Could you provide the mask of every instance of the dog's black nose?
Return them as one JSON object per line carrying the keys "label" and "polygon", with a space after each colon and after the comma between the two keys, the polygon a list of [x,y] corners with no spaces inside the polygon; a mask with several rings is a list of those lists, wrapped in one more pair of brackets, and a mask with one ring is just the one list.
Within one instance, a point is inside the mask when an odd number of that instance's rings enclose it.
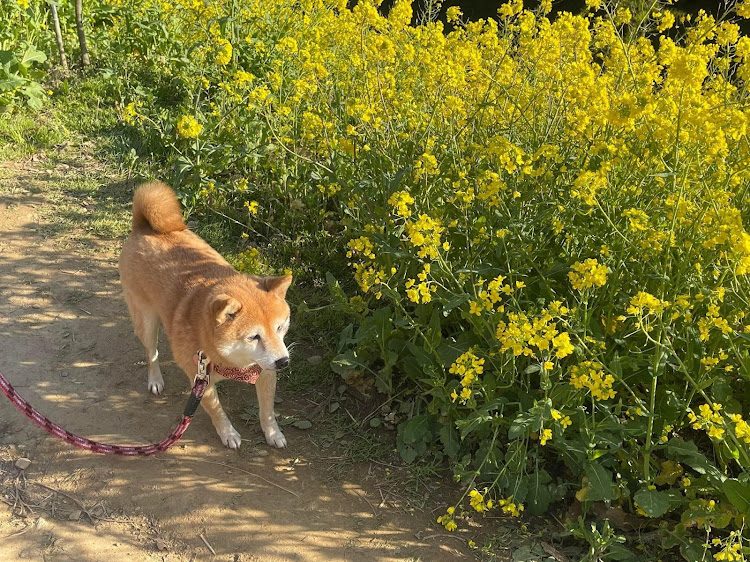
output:
{"label": "dog's black nose", "polygon": [[278,359],[275,363],[275,365],[277,369],[281,369],[286,368],[289,364],[289,359],[288,357],[284,357],[280,359]]}

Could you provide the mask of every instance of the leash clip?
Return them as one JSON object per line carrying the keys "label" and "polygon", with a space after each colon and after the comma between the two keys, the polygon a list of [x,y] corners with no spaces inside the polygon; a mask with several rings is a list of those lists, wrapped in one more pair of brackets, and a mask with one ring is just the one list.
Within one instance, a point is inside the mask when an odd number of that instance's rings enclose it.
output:
{"label": "leash clip", "polygon": [[198,380],[205,380],[207,383],[209,380],[209,374],[207,366],[208,366],[207,358],[203,351],[200,351],[196,354],[197,358],[197,365],[198,371],[194,379],[193,387],[197,384]]}

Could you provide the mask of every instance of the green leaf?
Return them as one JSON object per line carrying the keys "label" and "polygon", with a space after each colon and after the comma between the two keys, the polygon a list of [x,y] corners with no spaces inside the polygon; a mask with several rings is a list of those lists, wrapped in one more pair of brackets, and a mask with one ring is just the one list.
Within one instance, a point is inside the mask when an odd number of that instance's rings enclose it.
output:
{"label": "green leaf", "polygon": [[405,463],[410,464],[415,460],[417,456],[417,452],[414,448],[407,446],[403,446],[398,448],[400,454]]}
{"label": "green leaf", "polygon": [[459,420],[456,421],[456,426],[460,431],[462,441],[470,434],[475,431],[483,425],[487,423],[492,419],[491,415],[487,413],[478,412],[465,419]]}
{"label": "green leaf", "polygon": [[313,424],[310,421],[306,420],[297,420],[299,421],[294,421],[291,425],[299,429],[307,429],[311,428]]}
{"label": "green leaf", "polygon": [[657,518],[662,516],[670,509],[671,505],[669,494],[654,489],[642,488],[636,492],[633,498],[640,508],[645,512],[648,517]]}
{"label": "green leaf", "polygon": [[377,417],[375,417],[371,419],[369,423],[370,427],[375,428],[379,427],[380,426],[382,422],[381,418]]}
{"label": "green leaf", "polygon": [[669,458],[679,461],[687,465],[700,474],[704,474],[714,481],[723,482],[726,478],[717,467],[711,464],[708,460],[698,449],[697,445],[692,441],[685,441],[674,436],[668,443],[666,447],[666,453]]}
{"label": "green leaf", "polygon": [[750,514],[750,483],[746,482],[741,482],[735,479],[727,479],[722,486],[723,491],[729,501],[738,511],[744,515]]}
{"label": "green leaf", "polygon": [[11,91],[27,82],[24,79],[16,75],[11,75],[6,78],[0,80],[0,92],[7,91]]}
{"label": "green leaf", "polygon": [[40,63],[45,62],[47,58],[44,52],[37,50],[34,46],[29,46],[19,62],[19,64],[28,69],[32,64],[36,62]]}
{"label": "green leaf", "polygon": [[422,441],[429,433],[430,416],[425,415],[418,415],[406,422],[401,426],[402,430],[402,436],[404,443],[408,444]]}
{"label": "green leaf", "polygon": [[455,458],[460,448],[460,443],[457,431],[447,422],[441,429],[439,435],[444,448],[445,454],[452,458]]}
{"label": "green leaf", "polygon": [[528,492],[525,499],[528,506],[529,512],[533,515],[541,515],[545,513],[553,499],[548,485],[551,480],[550,475],[543,469],[528,475],[524,479],[528,484]]}
{"label": "green leaf", "polygon": [[361,370],[365,367],[357,360],[355,353],[352,351],[347,351],[346,353],[336,356],[331,363],[331,369],[339,375],[345,376],[354,371]]}
{"label": "green leaf", "polygon": [[471,296],[465,293],[460,295],[455,296],[443,305],[443,316],[448,316],[452,310],[471,300]]}
{"label": "green leaf", "polygon": [[593,463],[589,463],[585,470],[585,474],[588,478],[589,482],[589,489],[585,496],[585,501],[596,501],[611,500],[616,498],[616,488],[612,478],[612,473],[604,467],[599,464]]}

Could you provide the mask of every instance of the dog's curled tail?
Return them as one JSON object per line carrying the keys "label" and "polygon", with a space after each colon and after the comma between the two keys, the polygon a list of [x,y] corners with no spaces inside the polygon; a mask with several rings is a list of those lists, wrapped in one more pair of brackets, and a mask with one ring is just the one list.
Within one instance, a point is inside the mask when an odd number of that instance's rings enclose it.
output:
{"label": "dog's curled tail", "polygon": [[139,230],[150,229],[161,234],[185,230],[187,228],[183,218],[180,204],[172,188],[162,182],[157,181],[140,186],[135,192],[133,204],[133,230]]}

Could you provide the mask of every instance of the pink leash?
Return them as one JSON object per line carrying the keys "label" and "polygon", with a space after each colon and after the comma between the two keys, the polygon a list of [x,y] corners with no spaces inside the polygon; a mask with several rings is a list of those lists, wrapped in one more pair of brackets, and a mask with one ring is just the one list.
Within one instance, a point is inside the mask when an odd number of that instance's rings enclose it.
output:
{"label": "pink leash", "polygon": [[[126,446],[101,443],[75,435],[65,430],[45,417],[19,395],[5,377],[0,372],[0,389],[16,407],[35,423],[52,435],[76,447],[96,453],[108,455],[135,456],[148,456],[160,453],[167,450],[179,440],[187,429],[209,383],[209,374],[216,367],[206,361],[200,351],[197,355],[198,372],[195,379],[191,394],[180,421],[171,433],[162,442],[140,446]],[[253,366],[242,370],[236,369],[238,373],[231,372],[230,378],[254,383],[261,371],[260,366]],[[224,376],[220,369],[235,370],[234,368],[224,368],[220,367],[216,372]],[[253,373],[245,376],[245,372]]]}

